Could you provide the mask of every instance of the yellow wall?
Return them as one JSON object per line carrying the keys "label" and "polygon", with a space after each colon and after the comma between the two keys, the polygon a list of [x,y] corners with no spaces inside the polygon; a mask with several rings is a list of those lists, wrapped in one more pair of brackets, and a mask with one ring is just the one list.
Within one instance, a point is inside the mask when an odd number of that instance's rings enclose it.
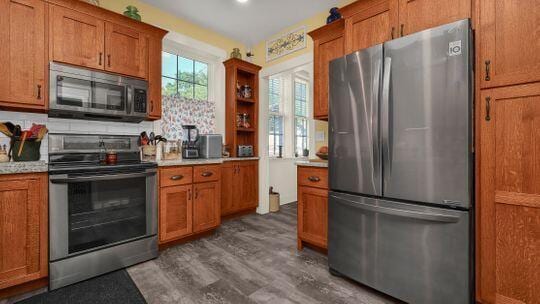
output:
{"label": "yellow wall", "polygon": [[241,43],[223,36],[217,33],[194,24],[163,11],[155,7],[142,2],[138,0],[100,0],[100,7],[122,14],[128,5],[133,5],[138,8],[143,22],[154,25],[158,27],[186,35],[214,46],[226,50],[229,54],[233,48],[238,47],[244,54],[245,46]]}
{"label": "yellow wall", "polygon": [[[308,35],[307,46],[306,48],[285,56],[279,58],[270,62],[266,63],[265,52],[265,47],[266,41],[261,42],[255,46],[253,48],[255,54],[255,58],[254,63],[266,67],[280,63],[291,59],[298,56],[308,53],[313,52],[313,43],[312,39]],[[286,28],[272,36],[267,38],[266,40],[270,40],[278,37],[288,32],[296,29],[302,26],[306,26],[306,32],[309,32],[318,28],[326,24],[326,19],[330,13],[325,11],[317,14],[294,25]],[[353,2],[357,0],[341,0],[339,6],[341,7]]]}
{"label": "yellow wall", "polygon": [[315,120],[315,132],[323,132],[324,134],[324,141],[315,141],[315,145],[316,151],[314,152],[318,152],[320,148],[324,146],[328,146],[328,122],[324,121]]}

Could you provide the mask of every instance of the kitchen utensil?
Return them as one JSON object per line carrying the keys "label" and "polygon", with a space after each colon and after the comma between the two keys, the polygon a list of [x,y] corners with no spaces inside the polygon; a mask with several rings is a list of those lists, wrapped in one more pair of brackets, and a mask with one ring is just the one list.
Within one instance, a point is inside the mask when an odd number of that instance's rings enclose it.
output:
{"label": "kitchen utensil", "polygon": [[27,137],[29,133],[28,131],[24,131],[22,137],[21,143],[19,147],[17,156],[20,157],[22,153],[22,151],[24,147]]}
{"label": "kitchen utensil", "polygon": [[140,146],[144,146],[149,144],[149,140],[148,136],[146,132],[142,132],[140,136]]}
{"label": "kitchen utensil", "polygon": [[155,133],[153,132],[151,132],[149,137],[149,141],[150,145],[155,145]]}
{"label": "kitchen utensil", "polygon": [[10,132],[11,133],[13,134],[15,129],[15,125],[13,123],[9,122],[5,122],[4,124],[8,129]]}
{"label": "kitchen utensil", "polygon": [[7,136],[8,137],[12,137],[13,135],[9,129],[5,124],[0,124],[0,132]]}
{"label": "kitchen utensil", "polygon": [[40,142],[48,132],[48,130],[44,125],[39,131],[36,138],[36,141]]}

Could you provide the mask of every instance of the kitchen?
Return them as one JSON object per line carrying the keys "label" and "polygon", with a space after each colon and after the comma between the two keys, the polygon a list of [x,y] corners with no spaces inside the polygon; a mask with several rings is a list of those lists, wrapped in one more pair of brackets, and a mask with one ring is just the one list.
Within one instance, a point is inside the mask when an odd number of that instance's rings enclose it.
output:
{"label": "kitchen", "polygon": [[13,159],[0,164],[0,255],[0,303],[55,303],[144,302],[306,303],[538,303],[540,207],[536,191],[535,105],[540,77],[537,71],[536,1],[481,0],[439,1],[371,0],[262,3],[253,0],[216,2],[206,6],[195,1],[102,0],[97,4],[64,0],[2,0],[0,65],[5,79],[0,86],[0,132],[0,159]]}

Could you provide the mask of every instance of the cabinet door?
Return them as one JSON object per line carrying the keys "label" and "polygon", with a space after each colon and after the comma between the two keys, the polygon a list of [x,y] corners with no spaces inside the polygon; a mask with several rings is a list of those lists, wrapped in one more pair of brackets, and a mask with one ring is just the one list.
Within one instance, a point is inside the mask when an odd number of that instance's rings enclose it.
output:
{"label": "cabinet door", "polygon": [[237,167],[236,163],[232,162],[226,162],[222,165],[221,170],[221,215],[223,216],[228,215],[234,213],[235,209],[235,199],[239,191],[238,186],[239,188],[237,177]]}
{"label": "cabinet door", "polygon": [[147,78],[148,60],[148,35],[139,32],[130,28],[107,22],[105,26],[106,66],[106,70],[117,73],[143,78]]}
{"label": "cabinet door", "polygon": [[104,69],[104,21],[82,13],[58,6],[51,5],[50,24],[50,40],[52,44],[52,60],[90,68],[100,69]]}
{"label": "cabinet door", "polygon": [[476,208],[479,213],[477,225],[478,236],[477,259],[478,300],[484,303],[540,303],[540,157],[540,92],[540,83],[532,85],[525,85],[486,90],[481,92],[480,133],[480,150],[479,203]]}
{"label": "cabinet door", "polygon": [[399,0],[399,10],[400,36],[402,36],[417,32],[456,21],[469,18],[471,17],[471,0],[455,0],[451,1],[445,0]]}
{"label": "cabinet door", "polygon": [[45,4],[38,0],[1,0],[0,5],[0,74],[2,78],[0,82],[0,103],[15,107],[45,108],[45,101],[48,91],[45,85],[46,72],[45,68],[46,64],[45,53],[46,46],[45,41]]}
{"label": "cabinet door", "polygon": [[298,189],[298,226],[297,230],[299,239],[303,240],[323,248],[327,248],[327,237],[328,215],[328,190],[301,186]]}
{"label": "cabinet door", "polygon": [[345,53],[347,54],[382,43],[397,37],[398,17],[398,0],[385,1],[361,11],[346,19],[345,24]]}
{"label": "cabinet door", "polygon": [[186,185],[184,186],[177,186],[161,188],[160,193],[160,243],[181,238],[182,237],[188,235],[192,232],[192,216],[193,212],[192,189],[192,185]]}
{"label": "cabinet door", "polygon": [[210,229],[219,226],[221,217],[220,202],[220,182],[206,182],[208,183],[196,184],[193,186],[194,190],[193,221],[193,231],[194,233]]}
{"label": "cabinet door", "polygon": [[328,37],[315,42],[314,56],[315,60],[314,67],[314,84],[315,82],[314,91],[314,117],[321,119],[328,119],[329,99],[329,62],[344,55],[344,39],[342,33],[341,35]]}
{"label": "cabinet door", "polygon": [[162,81],[162,40],[160,37],[152,36],[149,40],[149,52],[148,77],[149,89],[148,93],[149,103],[148,115],[149,119],[156,120],[161,119],[162,111],[162,87],[161,89]]}
{"label": "cabinet door", "polygon": [[239,169],[238,170],[239,178],[237,179],[239,184],[241,188],[239,198],[238,200],[239,204],[238,209],[243,210],[254,208],[258,206],[258,162],[247,161],[243,161],[238,164]]}
{"label": "cabinet door", "polygon": [[48,211],[47,200],[48,193],[46,175],[11,175],[0,178],[0,289],[35,280],[47,276],[48,263],[47,222]]}
{"label": "cabinet door", "polygon": [[538,43],[540,39],[540,21],[539,14],[540,0],[522,0],[518,1],[504,0],[497,1],[493,0],[480,0],[480,24],[479,28],[480,50],[480,61],[478,69],[481,74],[481,84],[483,88],[540,81],[540,55]]}

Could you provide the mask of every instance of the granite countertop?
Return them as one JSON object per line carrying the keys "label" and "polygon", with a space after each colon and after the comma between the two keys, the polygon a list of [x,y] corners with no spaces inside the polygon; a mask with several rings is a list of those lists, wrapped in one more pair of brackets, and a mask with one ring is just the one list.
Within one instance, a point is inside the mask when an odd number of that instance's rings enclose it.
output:
{"label": "granite countertop", "polygon": [[300,160],[296,162],[297,167],[298,166],[303,166],[316,167],[327,168],[328,166],[328,161],[322,160]]}
{"label": "granite countertop", "polygon": [[221,164],[228,161],[239,161],[256,160],[260,159],[257,157],[243,157],[239,158],[227,158],[205,159],[187,159],[169,160],[165,160],[157,161],[158,167],[177,166],[185,166],[202,165],[217,164]]}
{"label": "granite countertop", "polygon": [[48,172],[48,166],[47,162],[43,161],[33,161],[31,162],[12,162],[0,163],[0,174],[11,174],[32,173],[39,173]]}

